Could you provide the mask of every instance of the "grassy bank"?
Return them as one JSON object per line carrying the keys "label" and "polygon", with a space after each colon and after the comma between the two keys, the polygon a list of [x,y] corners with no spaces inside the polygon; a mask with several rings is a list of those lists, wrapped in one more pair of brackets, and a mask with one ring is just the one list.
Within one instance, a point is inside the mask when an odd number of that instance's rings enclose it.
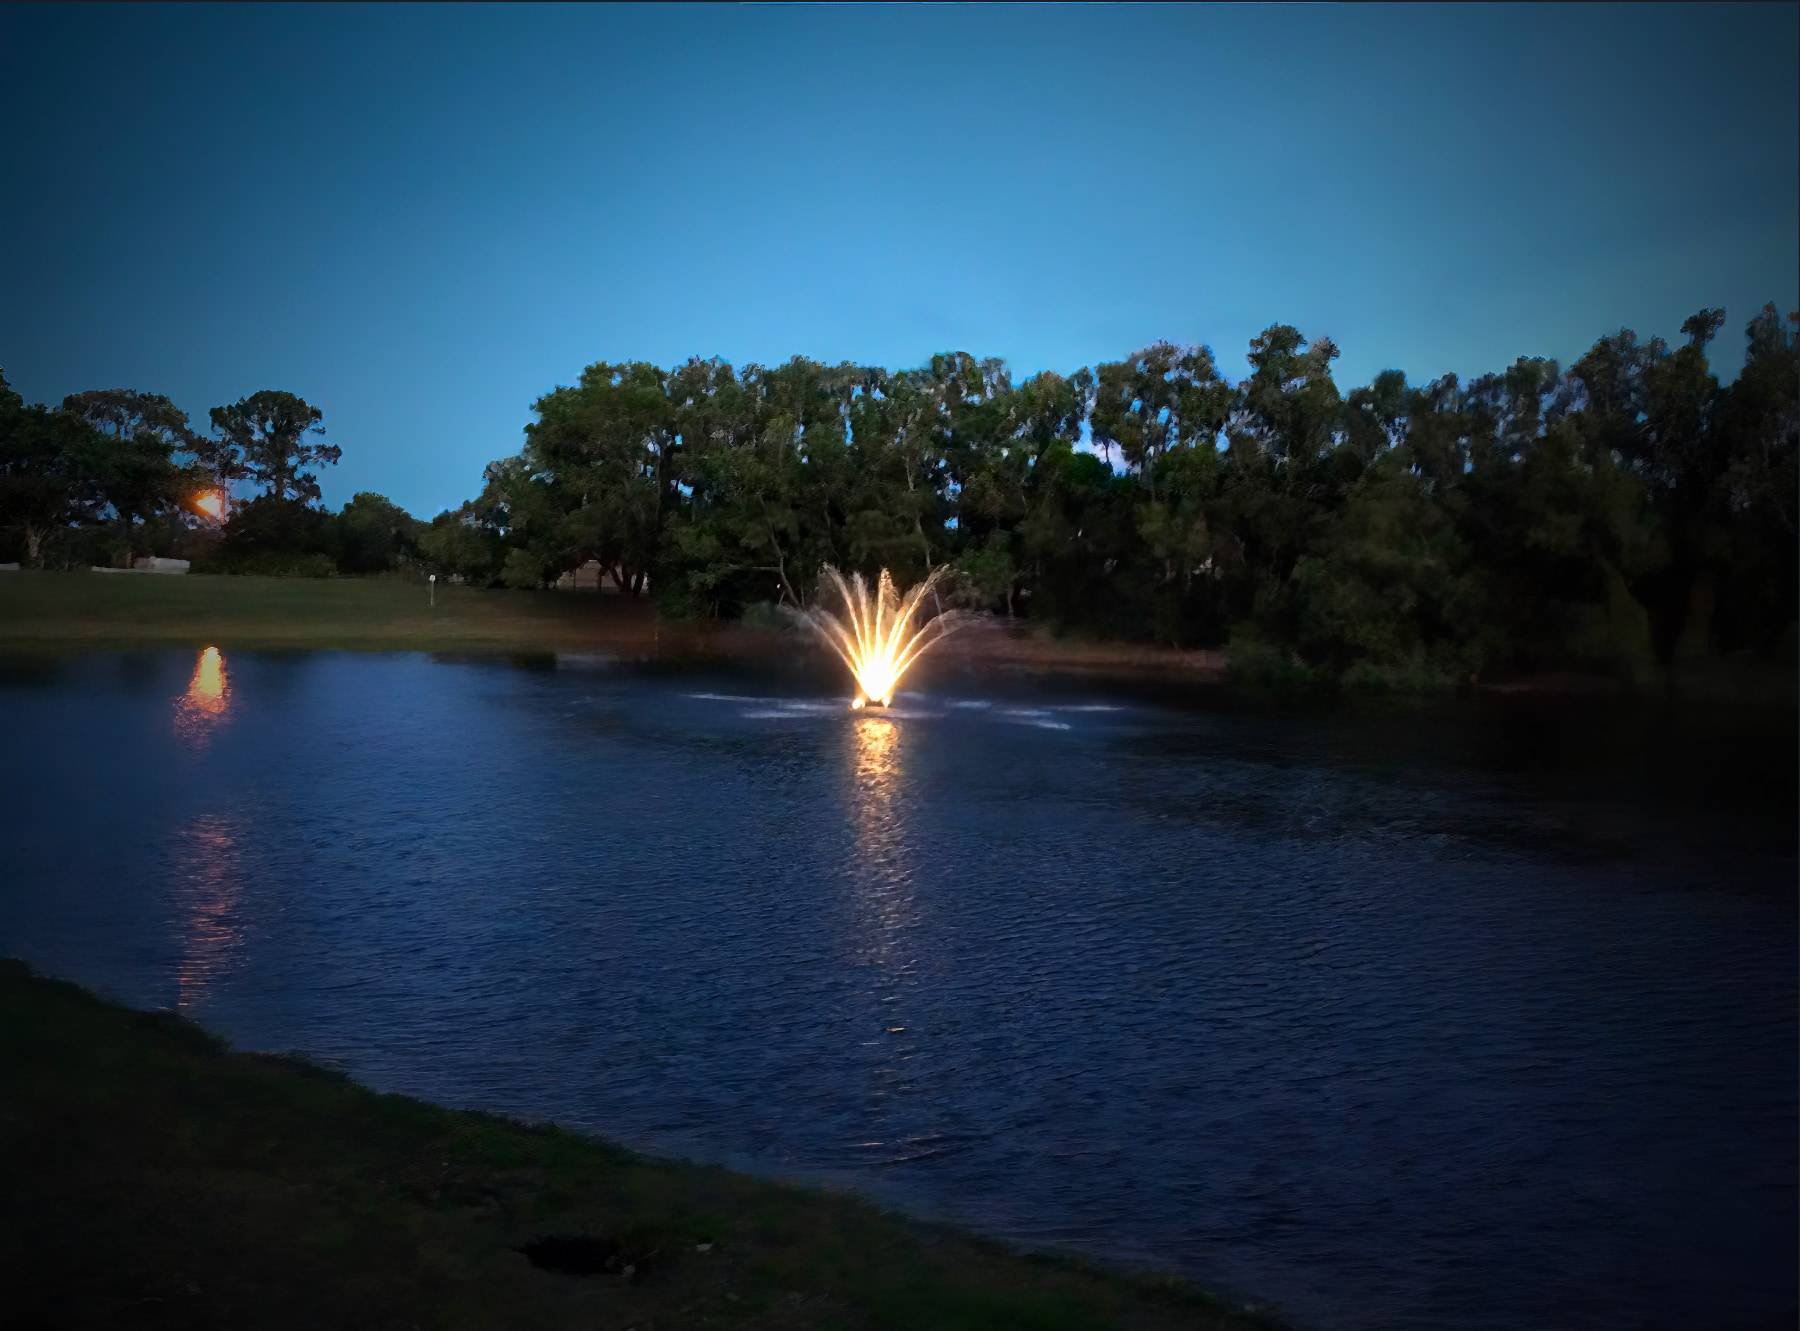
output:
{"label": "grassy bank", "polygon": [[[791,661],[797,651],[825,651],[786,632],[737,624],[673,622],[660,617],[649,603],[587,593],[514,591],[438,586],[433,605],[423,584],[402,579],[333,579],[37,573],[0,573],[0,651],[166,646],[238,648],[600,653],[640,657],[679,657]],[[1055,636],[1041,627],[994,618],[977,622],[951,638],[919,670],[922,679],[943,668],[1204,683],[1226,680],[1256,688],[1318,693],[1337,686],[1257,643],[1229,653]],[[1688,701],[1789,708],[1795,705],[1792,649],[1779,661],[1730,658],[1688,664],[1627,690],[1615,677],[1564,672],[1481,680],[1482,691],[1563,696],[1666,696]],[[1341,682],[1350,691],[1423,694],[1463,690],[1467,681],[1390,672]]]}
{"label": "grassy bank", "polygon": [[[0,1136],[9,1175],[0,1195],[0,1281],[11,1326],[29,1327],[675,1328],[689,1326],[895,1328],[1245,1328],[1275,1323],[1222,1305],[1180,1282],[1108,1273],[1060,1259],[1026,1257],[947,1228],[908,1222],[845,1196],[775,1185],[716,1169],[646,1159],[591,1138],[375,1093],[297,1060],[229,1052],[200,1029],[171,1015],[133,1012],[0,960]],[[521,1250],[546,1234],[594,1241],[560,1254],[601,1268],[585,1275],[542,1269]]]}
{"label": "grassy bank", "polygon": [[333,579],[32,573],[0,574],[0,645],[105,647],[140,645],[450,650],[535,650],[654,649],[662,631],[649,607],[566,593],[497,591],[439,585],[432,605],[425,584],[398,579]]}
{"label": "grassy bank", "polygon": [[[155,645],[375,650],[608,652],[640,656],[788,657],[794,652],[793,634],[727,624],[671,623],[647,604],[587,593],[514,591],[438,586],[433,606],[423,584],[400,579],[328,579],[32,573],[0,573],[0,648],[53,650]],[[947,656],[971,666],[1212,679],[1223,677],[1224,655],[1118,643],[1062,640],[995,620],[959,634],[942,649]]]}

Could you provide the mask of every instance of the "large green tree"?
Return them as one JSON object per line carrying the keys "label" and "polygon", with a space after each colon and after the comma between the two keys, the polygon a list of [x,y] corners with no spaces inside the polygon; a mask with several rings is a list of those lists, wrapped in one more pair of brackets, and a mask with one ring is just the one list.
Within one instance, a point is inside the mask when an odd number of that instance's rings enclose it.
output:
{"label": "large green tree", "polygon": [[459,578],[472,584],[486,585],[497,579],[505,558],[503,541],[499,533],[483,520],[477,502],[469,501],[457,509],[440,514],[422,529],[418,536],[419,557],[427,570],[445,578]]}
{"label": "large green tree", "polygon": [[353,574],[373,574],[393,569],[416,553],[422,525],[403,509],[382,495],[366,491],[357,493],[333,519],[331,541],[335,562],[342,572]]}
{"label": "large green tree", "polygon": [[597,560],[621,589],[636,595],[657,559],[664,518],[676,486],[679,440],[662,370],[646,362],[617,365],[598,363],[585,369],[577,386],[557,388],[533,404],[538,419],[526,428],[525,462],[531,477],[548,485],[559,519],[543,533],[539,548],[548,559],[547,574],[589,559]]}
{"label": "large green tree", "polygon": [[101,442],[92,427],[77,415],[26,404],[0,371],[0,528],[16,542],[16,548],[30,566],[42,567],[55,540],[77,522],[95,519],[102,505],[92,478]]}
{"label": "large green tree", "polygon": [[233,515],[220,554],[223,567],[375,573],[407,560],[473,580],[536,588],[590,558],[627,594],[652,585],[668,611],[731,616],[764,601],[806,602],[825,563],[910,582],[949,562],[961,573],[954,600],[1073,629],[1186,645],[1257,642],[1326,677],[1420,681],[1482,671],[1581,666],[1648,680],[1655,668],[1721,652],[1773,650],[1794,636],[1800,328],[1769,306],[1747,323],[1743,372],[1722,385],[1708,358],[1726,315],[1705,309],[1684,323],[1680,345],[1611,332],[1568,368],[1527,357],[1498,372],[1413,385],[1396,369],[1342,393],[1332,375],[1336,346],[1277,323],[1250,342],[1248,375],[1230,383],[1207,348],[1160,342],[1067,376],[1045,371],[1017,383],[1003,361],[954,350],[902,370],[795,358],[778,365],[599,363],[539,398],[520,453],[489,465],[475,499],[423,526],[380,495],[359,493],[335,517],[318,508],[317,468],[337,461],[316,409],[290,393],[262,392],[212,412],[212,436],[199,439],[166,397],[117,389],[70,395],[59,410],[28,406],[0,380],[0,529],[33,564],[154,547],[194,478],[255,481],[266,493]]}
{"label": "large green tree", "polygon": [[150,534],[145,524],[180,510],[204,476],[196,466],[178,461],[178,454],[192,458],[201,447],[184,413],[165,396],[124,389],[82,391],[65,397],[61,410],[86,422],[105,444],[89,451],[90,481],[100,507],[110,512],[120,558],[126,565],[145,548]]}
{"label": "large green tree", "polygon": [[290,392],[265,389],[229,405],[212,408],[210,415],[214,438],[200,460],[221,483],[246,477],[278,500],[296,499],[315,503],[321,498],[317,475],[309,469],[338,463],[342,453],[338,446],[315,441],[324,434],[323,411]]}

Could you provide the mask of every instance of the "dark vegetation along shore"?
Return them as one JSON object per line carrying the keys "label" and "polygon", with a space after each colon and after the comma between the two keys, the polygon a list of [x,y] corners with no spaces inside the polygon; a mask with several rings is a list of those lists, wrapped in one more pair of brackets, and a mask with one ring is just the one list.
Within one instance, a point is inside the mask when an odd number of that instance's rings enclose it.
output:
{"label": "dark vegetation along shore", "polygon": [[[200,575],[125,577],[17,573],[0,576],[0,650],[45,652],[166,646],[254,649],[412,650],[458,652],[606,654],[630,659],[731,660],[792,663],[810,653],[827,664],[826,651],[786,620],[755,624],[667,618],[647,601],[558,592],[439,586],[431,593],[419,582],[399,577],[314,579]],[[1029,625],[977,620],[947,640],[931,664],[975,670],[1072,673],[1203,682],[1225,678],[1226,653],[1105,640],[1058,638]]]}
{"label": "dark vegetation along shore", "polygon": [[719,1169],[648,1159],[585,1136],[375,1093],[299,1059],[227,1052],[217,1040],[173,1014],[133,1012],[0,960],[0,1136],[9,1175],[0,1195],[0,1279],[8,1325],[20,1328],[590,1328],[783,1327],[990,1329],[1275,1327],[1269,1315],[1228,1307],[1177,1280],[1106,1272],[1064,1258],[1026,1256],[947,1228],[905,1221],[848,1197],[754,1180]]}
{"label": "dark vegetation along shore", "polygon": [[[560,653],[649,660],[795,666],[809,659],[835,679],[835,659],[788,620],[760,616],[757,622],[670,618],[650,601],[576,593],[438,585],[434,593],[408,576],[322,579],[208,575],[126,577],[22,572],[0,575],[0,652],[54,655],[83,650],[218,646],[226,650],[401,650],[541,656]],[[975,618],[924,659],[913,680],[922,688],[957,673],[976,678],[1010,674],[1201,685],[1237,681],[1264,691],[1316,690],[1320,681],[1237,668],[1228,649],[1185,649],[1052,631],[1033,622]],[[1680,663],[1632,686],[1602,672],[1545,672],[1457,681],[1458,688],[1503,694],[1671,696],[1680,700],[1792,708],[1795,702],[1792,662],[1744,655]]]}
{"label": "dark vegetation along shore", "polygon": [[[587,560],[626,598],[653,599],[665,624],[767,619],[769,603],[809,601],[825,563],[912,583],[936,566],[955,568],[950,601],[1045,630],[1169,649],[1230,649],[1237,676],[1279,683],[1429,691],[1496,677],[1576,672],[1643,688],[1722,661],[1791,667],[1795,660],[1797,455],[1800,451],[1800,318],[1771,305],[1742,324],[1741,353],[1715,354],[1726,312],[1708,308],[1684,322],[1677,345],[1620,329],[1566,367],[1534,357],[1484,375],[1413,384],[1393,369],[1344,392],[1333,378],[1334,344],[1276,323],[1250,343],[1247,376],[1231,382],[1209,348],[1158,342],[1113,362],[1015,381],[1003,361],[952,352],[910,371],[793,359],[782,365],[599,363],[539,398],[521,450],[487,465],[477,496],[425,523],[380,494],[359,493],[336,514],[320,506],[319,469],[339,461],[339,445],[323,442],[323,411],[291,393],[269,389],[212,409],[205,435],[167,397],[125,388],[72,394],[57,407],[29,406],[0,379],[0,561],[67,570],[158,555],[192,558],[196,572],[329,576],[428,571],[472,585],[538,590]],[[195,513],[197,493],[234,492],[223,527]],[[1718,359],[1738,362],[1729,384],[1714,372]]]}

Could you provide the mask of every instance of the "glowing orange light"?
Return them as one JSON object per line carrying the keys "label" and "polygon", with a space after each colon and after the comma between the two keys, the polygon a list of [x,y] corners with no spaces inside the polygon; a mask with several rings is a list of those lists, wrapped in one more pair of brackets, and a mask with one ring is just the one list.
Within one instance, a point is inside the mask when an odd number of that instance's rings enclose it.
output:
{"label": "glowing orange light", "polygon": [[887,570],[881,572],[873,595],[859,573],[847,582],[835,568],[826,565],[821,574],[835,590],[845,606],[847,623],[823,608],[813,608],[803,616],[846,663],[859,689],[850,706],[858,710],[871,703],[889,706],[899,682],[914,661],[961,622],[954,614],[943,613],[915,627],[913,620],[945,571],[942,565],[901,598]]}
{"label": "glowing orange light", "polygon": [[225,697],[226,681],[222,654],[216,646],[209,646],[201,652],[186,696],[190,704],[210,713],[222,712],[226,705]]}
{"label": "glowing orange light", "polygon": [[229,706],[229,688],[223,655],[216,646],[209,646],[200,653],[186,693],[178,700],[175,721],[177,732],[191,741],[203,744],[211,726],[224,718]]}
{"label": "glowing orange light", "polygon": [[224,491],[216,489],[199,492],[192,500],[193,507],[201,513],[216,520],[222,520],[224,509]]}

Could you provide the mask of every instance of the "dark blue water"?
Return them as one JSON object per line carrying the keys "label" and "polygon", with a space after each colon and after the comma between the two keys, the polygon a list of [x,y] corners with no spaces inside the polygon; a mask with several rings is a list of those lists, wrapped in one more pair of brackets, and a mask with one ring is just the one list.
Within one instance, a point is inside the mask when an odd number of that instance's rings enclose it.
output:
{"label": "dark blue water", "polygon": [[854,715],[813,682],[573,663],[550,669],[390,655],[104,655],[0,670],[0,771],[6,772],[0,950],[138,1005],[174,1005],[247,1047],[303,1050],[380,1087],[592,1128],[641,1147],[842,1186],[1013,1239],[1170,1268],[1244,1297],[1273,1300],[1307,1328],[1787,1327],[1795,1321],[1797,1017],[1793,718],[1678,723],[1649,710],[1491,702],[1321,712],[940,676],[884,718]]}

